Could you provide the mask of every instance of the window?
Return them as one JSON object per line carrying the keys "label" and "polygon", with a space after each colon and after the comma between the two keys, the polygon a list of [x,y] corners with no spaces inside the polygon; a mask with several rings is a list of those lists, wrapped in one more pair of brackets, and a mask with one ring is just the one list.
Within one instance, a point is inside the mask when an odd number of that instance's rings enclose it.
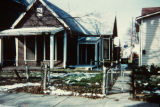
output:
{"label": "window", "polygon": [[103,58],[109,60],[110,60],[110,39],[108,38],[104,39],[103,40]]}
{"label": "window", "polygon": [[37,13],[37,17],[42,17],[43,15],[43,9],[44,8],[40,7],[39,8],[38,7],[36,11]]}
{"label": "window", "polygon": [[37,47],[36,41],[36,37],[25,37],[24,42],[24,47],[25,45],[24,50],[25,55],[24,53],[25,57],[24,55],[25,60],[33,61],[31,60],[35,61],[36,59],[36,45]]}

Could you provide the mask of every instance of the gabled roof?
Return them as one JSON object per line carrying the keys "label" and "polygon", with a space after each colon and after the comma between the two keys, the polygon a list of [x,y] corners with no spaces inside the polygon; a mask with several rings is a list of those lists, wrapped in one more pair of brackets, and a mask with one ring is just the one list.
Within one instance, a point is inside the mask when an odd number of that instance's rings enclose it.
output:
{"label": "gabled roof", "polygon": [[148,8],[142,8],[142,16],[137,17],[136,19],[138,20],[152,16],[160,14],[160,7],[150,7]]}
{"label": "gabled roof", "polygon": [[[86,30],[88,29],[86,29],[76,20],[70,15],[58,7],[46,0],[39,0],[50,12],[51,10],[51,12],[63,25],[67,28],[69,28],[73,31],[83,34],[92,34],[88,31]],[[11,28],[14,28],[19,22],[20,21],[21,21],[24,16],[25,16],[27,12],[23,12],[21,15],[15,22],[12,26]],[[33,5],[36,1],[37,0],[32,0],[32,2],[29,2],[32,4],[28,5],[27,10],[28,11],[30,10]]]}
{"label": "gabled roof", "polygon": [[[72,31],[77,32],[81,34],[91,35],[104,34],[111,34],[111,35],[113,34],[114,24],[114,17],[116,16],[112,17],[111,16],[110,14],[108,18],[112,18],[112,20],[104,19],[108,21],[108,25],[106,29],[105,30],[104,32],[104,26],[102,31],[102,28],[98,28],[97,24],[98,25],[97,20],[98,18],[96,19],[92,17],[83,17],[77,18],[73,17],[69,14],[63,10],[61,9],[57,6],[56,6],[52,3],[47,0],[39,0],[55,17],[64,25],[64,27],[68,28]],[[22,1],[28,1],[26,2],[24,2],[24,4],[27,6],[27,11],[29,11],[35,2],[38,1],[38,0],[16,0],[17,1],[21,1],[23,3],[23,2]],[[21,15],[15,22],[12,26],[11,28],[15,28],[15,27],[21,20],[26,14],[26,12],[23,12]],[[107,33],[103,33],[106,31],[107,29]],[[100,22],[99,25],[102,25]]]}
{"label": "gabled roof", "polygon": [[146,8],[142,8],[142,16],[146,16],[145,15],[154,13],[160,11],[160,7],[150,7]]}

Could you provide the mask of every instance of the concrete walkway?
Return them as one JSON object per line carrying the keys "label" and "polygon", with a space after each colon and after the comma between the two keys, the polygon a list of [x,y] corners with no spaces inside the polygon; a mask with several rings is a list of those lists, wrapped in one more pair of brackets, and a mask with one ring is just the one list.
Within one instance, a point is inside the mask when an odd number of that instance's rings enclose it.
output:
{"label": "concrete walkway", "polygon": [[[149,103],[137,101],[128,100],[130,96],[128,92],[129,88],[129,87],[126,83],[130,82],[129,81],[129,78],[127,79],[128,76],[125,76],[125,78],[119,77],[117,81],[113,87],[113,89],[112,91],[117,94],[108,95],[106,98],[96,99],[91,99],[82,97],[72,96],[58,96],[44,95],[40,95],[21,93],[8,93],[0,92],[0,107],[160,107],[160,105],[158,104]],[[123,91],[126,93],[121,93],[121,89],[120,91],[122,85],[124,85]],[[127,75],[127,71],[123,74],[126,75]]]}
{"label": "concrete walkway", "polygon": [[108,92],[110,93],[108,94],[112,94],[125,93],[129,93],[130,91],[130,87],[129,83],[131,83],[130,74],[131,76],[131,71],[124,71],[118,78],[116,82],[112,88],[112,90]]}
{"label": "concrete walkway", "polygon": [[128,93],[116,94],[107,96],[106,98],[100,99],[90,99],[81,97],[69,96],[53,96],[45,95],[47,96],[42,95],[38,95],[22,93],[14,94],[16,93],[0,93],[0,107],[159,107],[159,105],[157,104],[148,103],[136,101],[132,101],[128,99],[129,95]]}

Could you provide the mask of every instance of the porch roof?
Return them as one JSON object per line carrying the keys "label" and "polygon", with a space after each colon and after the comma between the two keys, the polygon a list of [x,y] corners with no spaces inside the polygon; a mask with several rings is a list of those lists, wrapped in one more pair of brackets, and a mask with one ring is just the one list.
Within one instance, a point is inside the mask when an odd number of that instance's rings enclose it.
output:
{"label": "porch roof", "polygon": [[79,41],[78,39],[79,43],[87,43],[92,42],[93,43],[97,43],[97,41],[101,38],[99,37],[81,37],[80,39],[79,37]]}
{"label": "porch roof", "polygon": [[62,27],[36,27],[32,28],[25,28],[15,29],[11,29],[5,30],[0,32],[0,37],[7,36],[28,36],[35,35],[50,34],[55,34],[59,32],[64,30],[64,28]]}

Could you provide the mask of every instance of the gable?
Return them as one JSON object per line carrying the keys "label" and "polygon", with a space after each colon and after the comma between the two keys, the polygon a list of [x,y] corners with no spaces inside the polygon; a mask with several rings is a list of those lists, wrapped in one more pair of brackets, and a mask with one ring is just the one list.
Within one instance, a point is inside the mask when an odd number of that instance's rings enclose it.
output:
{"label": "gable", "polygon": [[15,28],[20,28],[25,27],[23,28],[30,27],[45,27],[43,26],[48,27],[63,27],[63,26],[55,16],[42,4],[38,1],[32,6],[32,8],[28,11],[27,11],[25,15],[17,25]]}

